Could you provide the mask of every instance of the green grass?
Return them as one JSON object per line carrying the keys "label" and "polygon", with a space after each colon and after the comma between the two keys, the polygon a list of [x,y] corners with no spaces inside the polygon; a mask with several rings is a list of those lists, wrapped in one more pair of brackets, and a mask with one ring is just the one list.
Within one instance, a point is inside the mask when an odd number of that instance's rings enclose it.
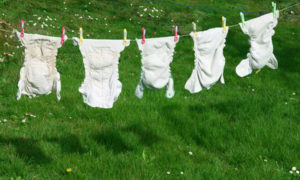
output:
{"label": "green grass", "polygon": [[[178,43],[171,68],[175,83],[176,96],[172,99],[164,98],[165,89],[156,91],[146,90],[142,101],[135,97],[134,92],[139,80],[141,67],[140,54],[135,41],[122,52],[119,65],[120,79],[123,85],[122,92],[112,109],[107,110],[90,107],[83,103],[82,97],[78,90],[84,78],[84,70],[80,51],[69,41],[60,49],[57,59],[57,66],[61,76],[62,88],[61,95],[62,99],[58,102],[55,94],[31,99],[23,95],[20,101],[16,100],[17,87],[19,72],[24,60],[23,48],[17,49],[17,39],[10,39],[8,34],[1,32],[0,37],[1,52],[14,52],[14,57],[5,57],[4,63],[0,63],[0,120],[7,119],[7,123],[0,123],[0,180],[19,177],[26,179],[213,179],[293,179],[289,172],[292,166],[300,167],[300,72],[299,20],[281,18],[274,37],[274,51],[279,63],[279,70],[272,70],[266,67],[258,74],[253,74],[245,78],[239,78],[235,73],[235,67],[246,55],[249,50],[248,37],[242,33],[239,27],[230,29],[224,51],[226,59],[225,76],[226,85],[217,84],[212,88],[193,95],[184,89],[184,85],[191,74],[194,63],[193,43],[190,37],[182,37]],[[147,28],[147,38],[173,35],[173,24],[179,25],[180,34],[188,34],[192,29],[191,22],[195,21],[200,31],[221,25],[221,16],[226,16],[228,24],[234,24],[240,21],[239,13],[207,11],[200,11],[196,9],[147,3],[141,0],[131,0],[103,1],[66,0],[65,6],[63,1],[53,0],[10,1],[0,0],[0,19],[8,22],[19,30],[19,20],[26,21],[25,32],[56,36],[60,36],[62,26],[66,26],[68,38],[78,36],[78,28],[83,26],[85,38],[105,39],[122,39],[123,28],[127,28],[129,39],[140,37],[142,27]],[[174,0],[175,3],[258,12],[267,12],[271,10],[271,0],[261,1],[255,0],[241,1],[233,0],[228,2],[224,0],[197,1],[193,0]],[[149,17],[148,12],[154,7],[162,11],[156,14],[157,18]],[[281,9],[298,1],[280,1],[278,5]],[[56,28],[48,27],[40,28],[41,22],[55,25]],[[44,20],[47,16],[58,19],[49,23]],[[33,113],[37,118],[28,117],[24,113]],[[246,20],[256,16],[245,14]],[[66,173],[66,168],[72,168],[72,173]],[[137,12],[143,13],[143,17],[138,16]],[[4,24],[0,29],[8,29]],[[27,117],[26,123],[20,122]],[[95,19],[88,20],[89,15]],[[147,13],[143,11],[147,6]]]}

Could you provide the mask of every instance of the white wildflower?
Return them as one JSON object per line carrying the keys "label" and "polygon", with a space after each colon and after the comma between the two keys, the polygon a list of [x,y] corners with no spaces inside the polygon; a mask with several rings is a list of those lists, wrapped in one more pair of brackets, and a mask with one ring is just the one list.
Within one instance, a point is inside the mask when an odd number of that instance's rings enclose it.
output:
{"label": "white wildflower", "polygon": [[7,123],[7,119],[6,119],[1,120],[5,123],[6,121]]}
{"label": "white wildflower", "polygon": [[26,123],[26,118],[22,120],[22,123]]}
{"label": "white wildflower", "polygon": [[183,175],[185,173],[182,171],[179,173]]}
{"label": "white wildflower", "polygon": [[144,10],[146,13],[147,9],[147,8],[145,8]]}
{"label": "white wildflower", "polygon": [[42,17],[38,17],[38,20],[42,19],[40,18]]}
{"label": "white wildflower", "polygon": [[253,93],[255,90],[256,89],[252,89]]}
{"label": "white wildflower", "polygon": [[296,94],[294,91],[293,93],[294,97]]}
{"label": "white wildflower", "polygon": [[291,174],[293,174],[293,171],[291,170],[288,172]]}
{"label": "white wildflower", "polygon": [[297,170],[295,166],[291,168],[293,169],[291,170],[296,171]]}
{"label": "white wildflower", "polygon": [[264,159],[264,162],[268,162],[268,160],[266,159]]}
{"label": "white wildflower", "polygon": [[189,155],[193,155],[193,153],[191,152],[189,152]]}
{"label": "white wildflower", "polygon": [[289,103],[285,102],[285,106],[286,105]]}
{"label": "white wildflower", "polygon": [[168,176],[170,173],[170,171],[167,171]]}
{"label": "white wildflower", "polygon": [[298,171],[297,169],[296,174],[299,174],[299,170]]}

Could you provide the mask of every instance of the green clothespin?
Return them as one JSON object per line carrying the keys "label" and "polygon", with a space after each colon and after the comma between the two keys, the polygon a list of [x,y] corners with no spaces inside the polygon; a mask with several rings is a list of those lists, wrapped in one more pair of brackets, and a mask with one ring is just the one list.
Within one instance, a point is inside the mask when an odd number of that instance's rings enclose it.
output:
{"label": "green clothespin", "polygon": [[243,27],[245,27],[245,20],[243,12],[240,12],[240,14],[242,22]]}
{"label": "green clothespin", "polygon": [[273,12],[275,18],[276,16],[276,3],[272,2]]}
{"label": "green clothespin", "polygon": [[257,70],[255,74],[257,74],[261,72],[261,69]]}

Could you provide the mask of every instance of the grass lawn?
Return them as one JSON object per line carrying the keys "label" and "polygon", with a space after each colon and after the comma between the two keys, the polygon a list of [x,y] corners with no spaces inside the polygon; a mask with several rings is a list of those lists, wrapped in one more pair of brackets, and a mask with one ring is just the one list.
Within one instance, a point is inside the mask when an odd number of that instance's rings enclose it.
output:
{"label": "grass lawn", "polygon": [[[141,64],[140,53],[134,41],[122,52],[119,65],[120,79],[123,85],[122,92],[112,109],[107,110],[90,107],[83,103],[82,95],[77,91],[84,79],[84,67],[79,49],[69,39],[58,52],[57,65],[62,84],[61,101],[57,101],[56,94],[30,99],[23,95],[20,101],[16,100],[17,87],[19,72],[24,60],[24,48],[16,48],[21,44],[14,38],[10,38],[10,33],[0,31],[0,53],[6,52],[15,53],[12,57],[6,55],[0,67],[0,180],[20,177],[24,179],[200,179],[300,179],[300,176],[294,177],[288,172],[293,166],[300,167],[300,28],[299,19],[280,18],[273,41],[274,45],[274,53],[278,60],[279,70],[272,70],[266,67],[260,73],[241,78],[236,75],[235,68],[249,51],[248,36],[244,35],[239,27],[230,28],[224,52],[226,58],[225,75],[225,85],[217,84],[210,89],[193,95],[183,88],[191,74],[194,64],[193,43],[191,37],[182,37],[177,45],[171,69],[175,84],[176,95],[172,100],[165,97],[165,89],[154,91],[146,90],[142,101],[135,97],[134,92],[140,78]],[[123,39],[123,29],[127,28],[129,39],[141,38],[141,27],[147,28],[147,38],[173,35],[173,24],[179,25],[180,34],[189,34],[192,30],[192,22],[196,22],[198,30],[204,30],[215,27],[221,26],[221,17],[225,16],[229,25],[240,22],[239,13],[224,11],[214,11],[152,3],[141,0],[29,0],[0,0],[0,20],[5,20],[20,31],[19,20],[25,20],[25,32],[56,36],[61,36],[61,26],[66,27],[68,38],[78,36],[79,27],[83,28],[85,38],[104,39]],[[245,11],[266,13],[272,10],[271,0],[260,1],[256,0],[237,1],[213,0],[206,1],[186,0],[160,0],[181,4]],[[295,4],[297,0],[278,2],[279,9]],[[245,14],[245,20],[257,17],[257,15]],[[300,6],[292,9],[299,16]],[[1,23],[0,29],[12,30]],[[66,173],[66,168],[72,168],[72,172]],[[29,112],[37,117],[25,116]],[[291,17],[292,13],[284,12]]]}

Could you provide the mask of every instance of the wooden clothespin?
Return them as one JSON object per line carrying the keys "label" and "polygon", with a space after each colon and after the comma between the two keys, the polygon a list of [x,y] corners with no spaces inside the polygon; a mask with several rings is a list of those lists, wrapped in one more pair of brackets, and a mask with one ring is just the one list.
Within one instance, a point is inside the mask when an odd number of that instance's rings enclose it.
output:
{"label": "wooden clothespin", "polygon": [[277,7],[276,3],[272,2],[273,12],[275,18],[277,15],[276,13]]}
{"label": "wooden clothespin", "polygon": [[80,30],[80,39],[79,44],[82,45],[83,41],[83,31],[81,27]]}
{"label": "wooden clothespin", "polygon": [[174,31],[175,31],[174,40],[176,43],[178,40],[178,26],[175,26]]}
{"label": "wooden clothespin", "polygon": [[193,29],[195,38],[197,38],[196,25],[193,21],[192,23],[193,25]]}
{"label": "wooden clothespin", "polygon": [[244,13],[242,12],[240,12],[240,14],[242,22],[243,27],[245,27],[245,22]]}
{"label": "wooden clothespin", "polygon": [[223,33],[227,32],[226,31],[226,19],[223,15],[222,20],[222,21]]}
{"label": "wooden clothespin", "polygon": [[128,30],[124,29],[124,42],[123,43],[125,47],[127,43],[127,31]]}
{"label": "wooden clothespin", "polygon": [[61,43],[63,45],[65,41],[64,42],[65,36],[65,28],[63,26],[62,30],[62,34]]}
{"label": "wooden clothespin", "polygon": [[24,36],[24,22],[25,21],[21,20],[21,34],[20,35],[22,39]]}
{"label": "wooden clothespin", "polygon": [[142,44],[145,44],[146,30],[145,28],[142,28]]}

